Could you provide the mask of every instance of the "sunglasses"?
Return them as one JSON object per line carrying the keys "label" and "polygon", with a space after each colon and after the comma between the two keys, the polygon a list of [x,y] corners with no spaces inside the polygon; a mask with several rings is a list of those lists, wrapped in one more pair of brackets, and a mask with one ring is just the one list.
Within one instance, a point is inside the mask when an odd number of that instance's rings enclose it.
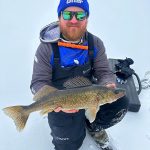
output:
{"label": "sunglasses", "polygon": [[86,17],[87,19],[87,12],[81,11],[75,11],[77,12],[69,11],[62,11],[61,13],[63,17],[64,20],[72,20],[73,16],[75,16],[76,20],[81,21],[85,19]]}

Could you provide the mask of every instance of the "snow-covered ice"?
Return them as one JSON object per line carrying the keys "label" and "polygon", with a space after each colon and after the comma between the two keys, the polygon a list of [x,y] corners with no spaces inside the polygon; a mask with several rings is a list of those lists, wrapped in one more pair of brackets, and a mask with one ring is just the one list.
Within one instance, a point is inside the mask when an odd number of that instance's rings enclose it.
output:
{"label": "snow-covered ice", "polygon": [[[32,68],[35,52],[39,43],[39,32],[42,27],[52,22],[57,20],[57,14],[56,12],[58,1],[45,0],[43,1],[31,0],[22,1],[16,0],[12,1],[8,0],[0,0],[0,150],[55,150],[51,142],[52,138],[50,135],[50,131],[47,120],[47,117],[40,116],[38,112],[34,113],[30,116],[26,126],[22,133],[18,133],[12,120],[3,113],[2,108],[7,106],[20,104],[25,105],[32,103],[32,95],[29,88],[32,74]],[[130,0],[122,1],[118,0],[104,1],[97,1],[89,0],[90,6],[90,16],[88,26],[88,30],[100,37],[103,41],[109,58],[124,58],[129,57],[133,59],[135,63],[132,67],[142,80],[146,72],[150,70],[150,65],[149,61],[150,55],[150,46],[149,42],[150,36],[150,1],[146,0]],[[139,113],[128,112],[124,119],[116,125],[106,130],[111,138],[112,143],[116,146],[118,150],[145,150],[149,149],[150,145],[150,87],[141,91],[139,98],[141,103],[141,107]],[[89,135],[87,135],[80,150],[98,150],[93,140]]]}

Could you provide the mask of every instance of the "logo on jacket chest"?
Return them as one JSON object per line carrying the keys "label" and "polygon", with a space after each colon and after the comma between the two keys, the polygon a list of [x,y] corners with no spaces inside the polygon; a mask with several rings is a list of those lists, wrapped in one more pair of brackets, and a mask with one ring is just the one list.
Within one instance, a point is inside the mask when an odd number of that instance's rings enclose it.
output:
{"label": "logo on jacket chest", "polygon": [[67,4],[72,3],[83,3],[83,0],[67,0]]}

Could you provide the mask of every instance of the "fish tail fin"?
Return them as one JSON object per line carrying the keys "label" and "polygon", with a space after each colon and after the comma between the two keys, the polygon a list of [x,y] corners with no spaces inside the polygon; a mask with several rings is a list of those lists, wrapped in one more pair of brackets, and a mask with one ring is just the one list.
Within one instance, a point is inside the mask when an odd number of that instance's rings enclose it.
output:
{"label": "fish tail fin", "polygon": [[25,113],[25,107],[23,106],[13,106],[11,107],[7,107],[3,109],[4,113],[14,120],[14,122],[18,131],[19,131],[23,130],[25,126],[29,116],[29,114]]}

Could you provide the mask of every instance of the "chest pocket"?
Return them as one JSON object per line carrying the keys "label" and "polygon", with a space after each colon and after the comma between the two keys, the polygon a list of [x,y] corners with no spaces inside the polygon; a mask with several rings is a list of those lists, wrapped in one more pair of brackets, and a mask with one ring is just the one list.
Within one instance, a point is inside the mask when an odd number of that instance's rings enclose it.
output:
{"label": "chest pocket", "polygon": [[[57,44],[58,43],[52,43],[52,47],[54,54],[54,59],[52,75],[52,82],[55,87],[59,89],[63,89],[63,83],[69,78],[77,76],[83,76],[91,80],[92,76],[92,62],[94,55],[93,57],[94,50],[93,45],[90,39],[88,38],[88,43],[89,43],[93,46],[88,45],[89,48],[87,52],[88,57],[82,63],[78,65],[75,65],[73,62],[70,66],[71,63],[65,66],[61,65],[63,64],[60,59],[62,56],[60,58],[60,53],[59,48]],[[89,37],[93,40],[92,36]],[[90,43],[89,41],[90,40]]]}

